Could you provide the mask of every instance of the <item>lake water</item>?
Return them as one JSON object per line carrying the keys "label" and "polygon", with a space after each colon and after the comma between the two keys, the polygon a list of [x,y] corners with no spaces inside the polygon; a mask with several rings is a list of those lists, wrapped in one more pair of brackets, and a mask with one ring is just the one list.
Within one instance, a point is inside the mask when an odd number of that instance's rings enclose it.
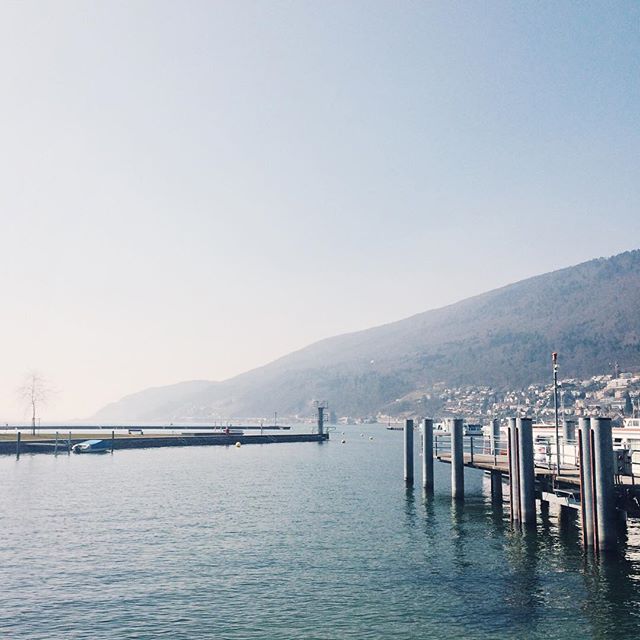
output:
{"label": "lake water", "polygon": [[325,444],[280,444],[117,451],[111,456],[0,456],[0,638],[182,639],[355,638],[640,638],[640,526],[632,522],[623,550],[606,561],[596,561],[582,553],[575,521],[539,516],[537,535],[513,532],[506,507],[503,514],[492,509],[482,473],[465,470],[467,496],[464,506],[453,505],[449,497],[449,465],[436,464],[436,495],[426,501],[419,486],[407,491],[402,480],[402,433],[371,425],[345,428]]}

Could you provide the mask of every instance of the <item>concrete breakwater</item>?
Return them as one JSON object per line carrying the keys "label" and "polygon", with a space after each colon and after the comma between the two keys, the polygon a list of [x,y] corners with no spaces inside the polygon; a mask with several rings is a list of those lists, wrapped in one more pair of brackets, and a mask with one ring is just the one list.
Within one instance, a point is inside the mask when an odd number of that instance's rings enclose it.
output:
{"label": "concrete breakwater", "polygon": [[[328,440],[328,434],[324,433],[298,434],[287,434],[242,435],[238,434],[195,435],[145,436],[103,438],[113,450],[155,448],[164,447],[203,446],[232,446],[238,443],[242,445],[249,444],[291,443],[302,442],[320,442]],[[46,439],[30,440],[23,437],[20,442],[6,439],[0,441],[0,454],[11,455],[23,453],[50,453],[54,452],[56,445],[55,439]],[[57,452],[67,451],[70,446],[96,437],[94,435],[68,438],[61,435],[57,443]]]}
{"label": "concrete breakwater", "polygon": [[[101,434],[84,434],[79,438],[74,436],[70,431],[66,434],[58,433],[55,438],[43,438],[36,435],[23,435],[19,430],[15,435],[15,439],[0,438],[0,454],[15,454],[18,458],[21,453],[57,453],[63,451],[71,451],[73,445],[90,440],[102,440],[106,445],[103,449],[109,450],[188,446],[229,446],[233,445],[308,442],[322,442],[330,438],[324,424],[324,411],[327,403],[316,402],[318,414],[316,432],[302,434],[265,434],[247,435],[243,433],[234,433],[229,426],[224,431],[205,433],[193,432],[168,435],[143,435],[142,429],[128,426],[128,434],[117,434],[114,428],[106,439]],[[289,428],[272,426],[274,429]]]}

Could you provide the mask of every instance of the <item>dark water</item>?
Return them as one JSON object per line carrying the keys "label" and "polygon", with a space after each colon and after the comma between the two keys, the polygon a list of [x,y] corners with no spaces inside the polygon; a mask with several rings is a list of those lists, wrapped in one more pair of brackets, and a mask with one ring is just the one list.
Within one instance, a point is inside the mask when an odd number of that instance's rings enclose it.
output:
{"label": "dark water", "polygon": [[492,510],[481,473],[466,470],[467,498],[464,506],[451,505],[447,465],[436,465],[436,495],[426,502],[419,487],[407,492],[402,481],[402,434],[374,426],[345,428],[347,443],[341,446],[339,431],[330,443],[119,451],[112,456],[29,456],[0,458],[0,638],[182,639],[195,638],[640,638],[640,526],[632,525],[622,553],[599,563],[582,554],[575,520],[560,521],[555,514],[540,517],[536,536],[512,532],[507,515]]}

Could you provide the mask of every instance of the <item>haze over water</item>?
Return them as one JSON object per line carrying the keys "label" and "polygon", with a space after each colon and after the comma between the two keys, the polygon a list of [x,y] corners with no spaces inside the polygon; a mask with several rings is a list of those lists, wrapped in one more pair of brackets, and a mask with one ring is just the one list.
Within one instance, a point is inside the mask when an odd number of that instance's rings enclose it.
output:
{"label": "haze over water", "polygon": [[460,638],[637,638],[640,634],[640,527],[632,522],[622,553],[599,563],[582,554],[576,522],[560,529],[556,516],[539,517],[535,536],[513,532],[507,514],[493,511],[479,472],[465,470],[467,495],[464,505],[453,505],[449,496],[449,465],[436,464],[436,496],[426,501],[419,487],[407,491],[402,480],[402,434],[369,425],[345,427],[344,446],[338,432],[329,443],[118,451],[108,456],[29,456],[0,458],[0,505],[2,588],[0,592],[0,637],[16,639],[133,638]]}

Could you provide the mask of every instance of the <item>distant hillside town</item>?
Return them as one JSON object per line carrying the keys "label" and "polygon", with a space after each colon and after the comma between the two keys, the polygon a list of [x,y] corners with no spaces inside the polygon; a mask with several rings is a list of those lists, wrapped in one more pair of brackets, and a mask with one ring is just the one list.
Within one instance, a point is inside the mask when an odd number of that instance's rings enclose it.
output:
{"label": "distant hillside town", "polygon": [[[467,421],[481,423],[493,418],[501,419],[515,416],[530,417],[537,423],[553,423],[555,417],[553,383],[545,385],[533,384],[521,390],[499,391],[488,386],[469,385],[454,387],[436,383],[429,393],[414,393],[396,400],[396,411],[360,418],[345,415],[338,420],[343,423],[364,422],[391,422],[418,415],[430,415],[437,418],[462,417]],[[623,417],[640,416],[640,372],[616,372],[612,374],[599,375],[584,379],[570,378],[559,380],[558,391],[559,417],[605,416],[611,417],[615,423],[622,424]]]}

